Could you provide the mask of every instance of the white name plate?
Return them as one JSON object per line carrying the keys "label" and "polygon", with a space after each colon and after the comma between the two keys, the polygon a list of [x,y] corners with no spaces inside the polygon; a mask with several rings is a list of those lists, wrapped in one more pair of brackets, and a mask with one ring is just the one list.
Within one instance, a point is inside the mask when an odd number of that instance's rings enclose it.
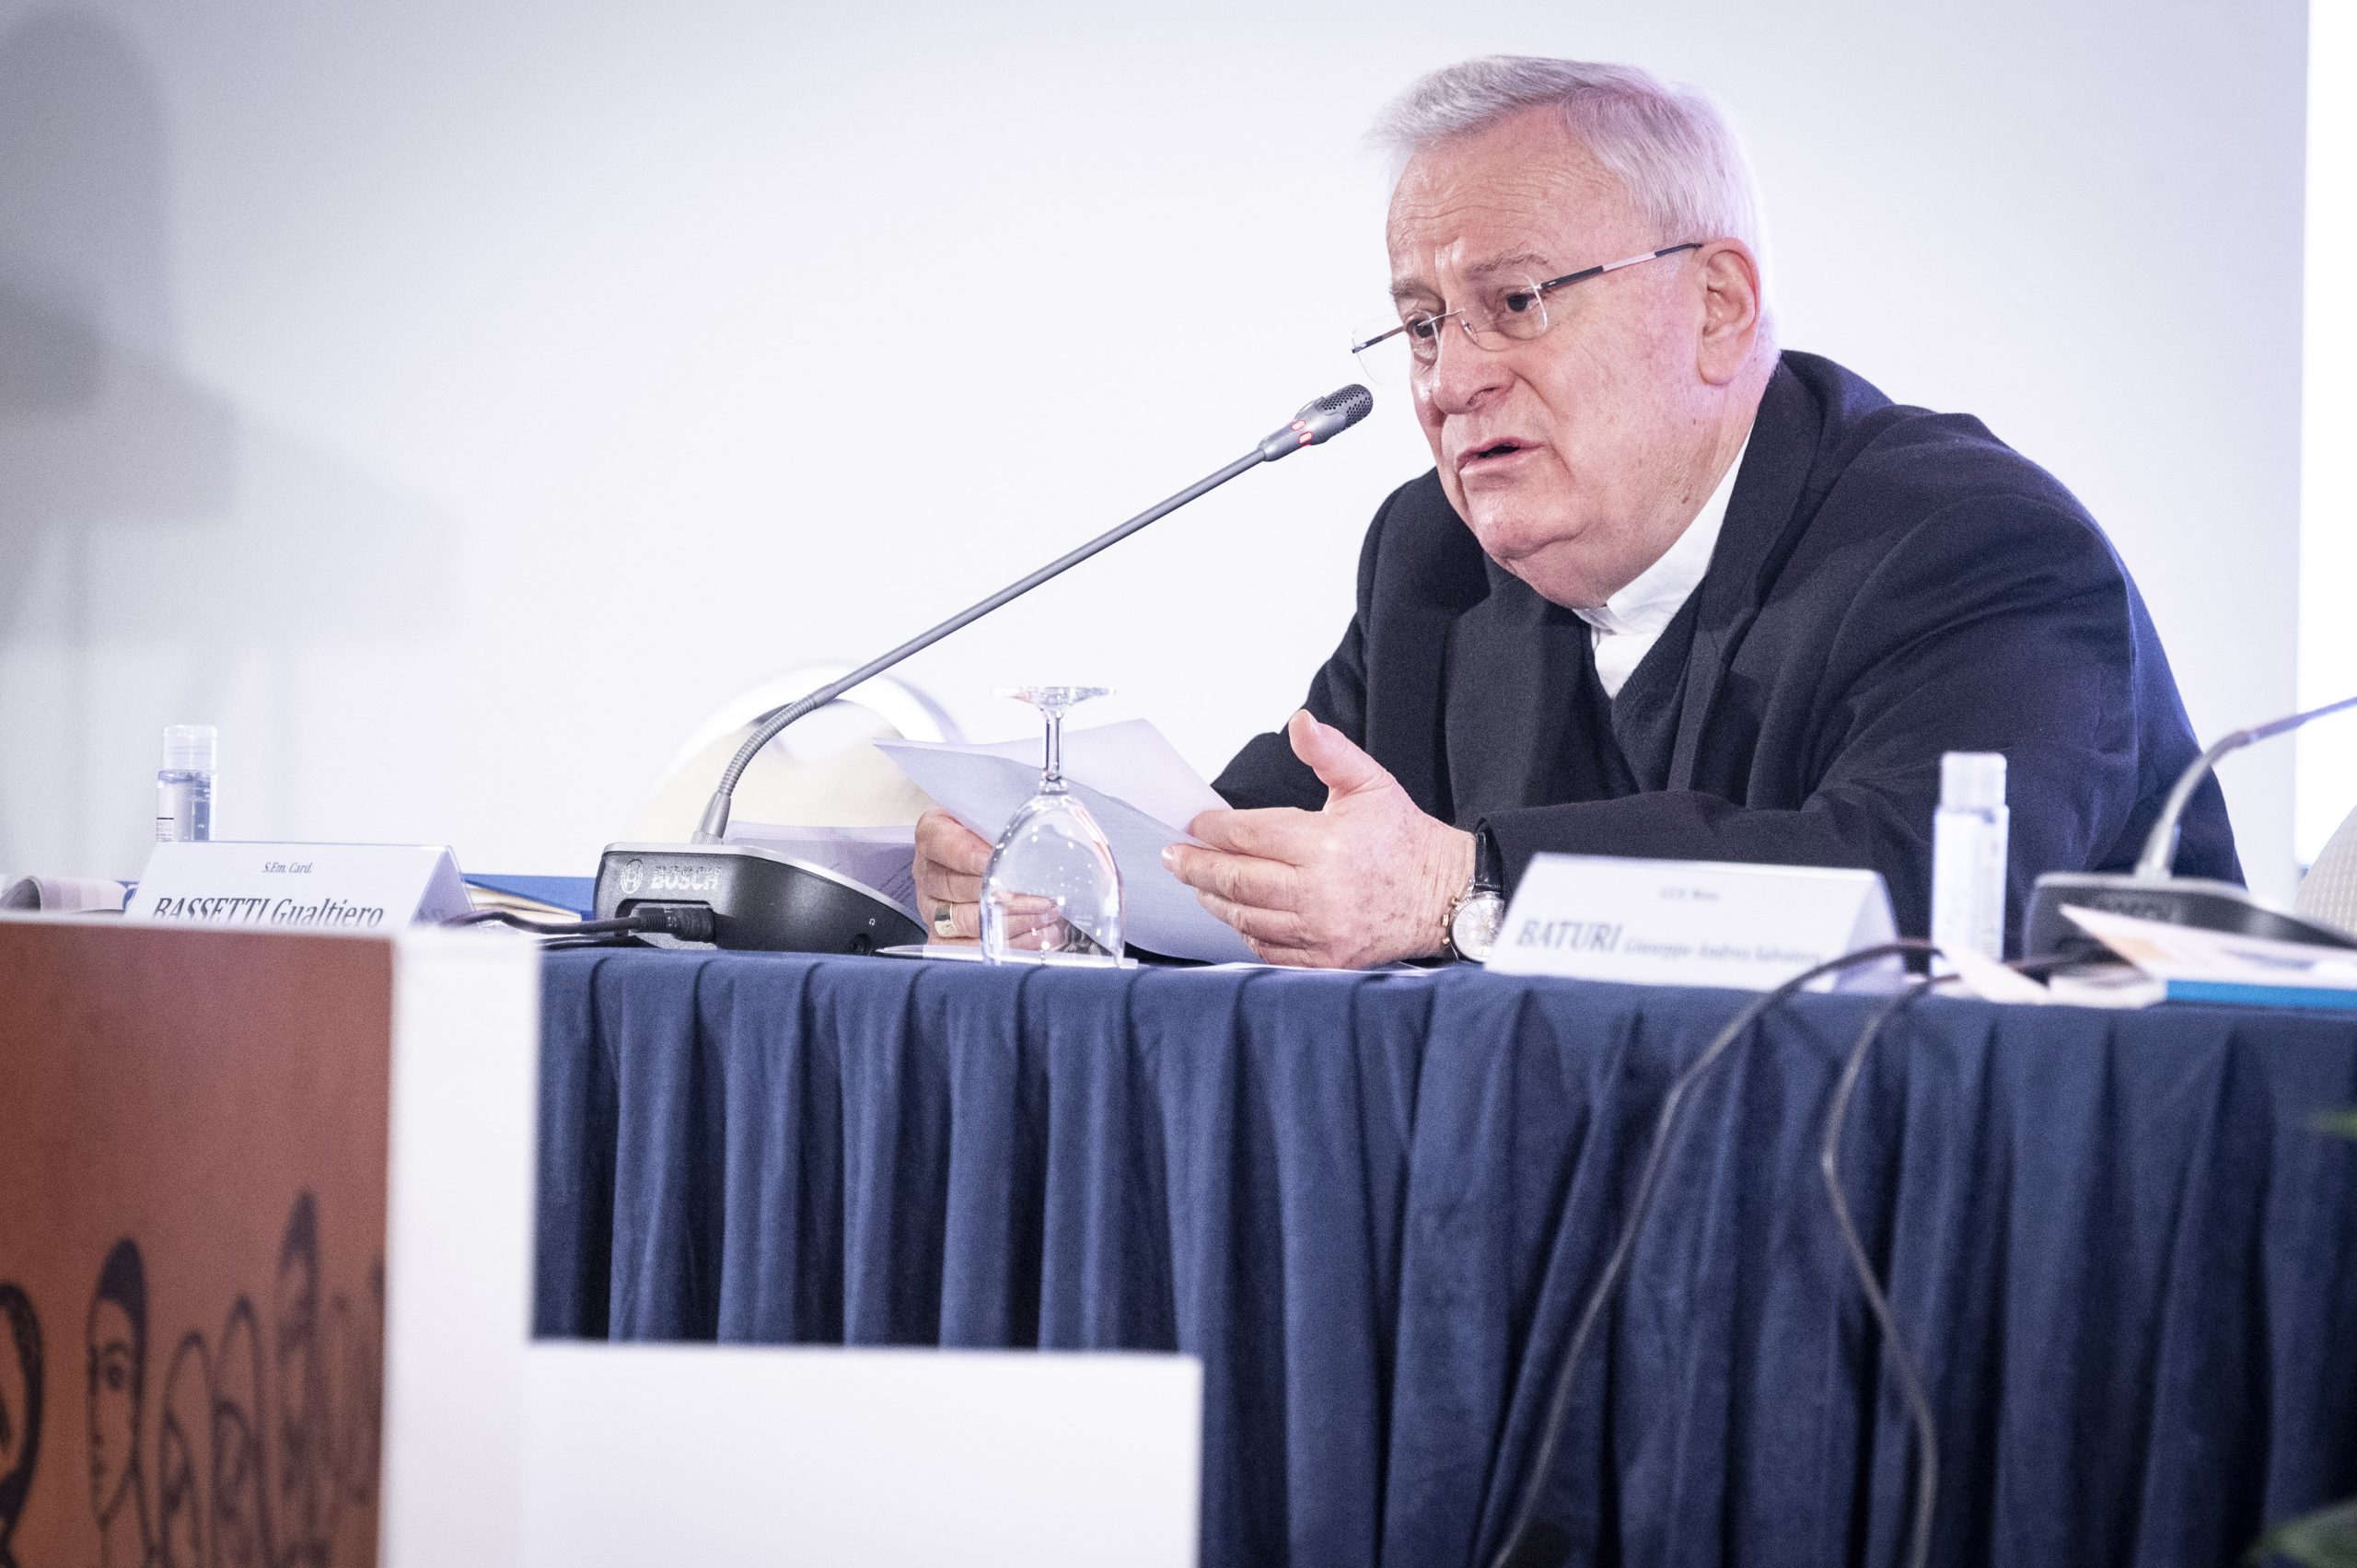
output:
{"label": "white name plate", "polygon": [[[1770,990],[1827,959],[1891,940],[1896,932],[1887,891],[1879,875],[1870,871],[1541,854],[1535,857],[1516,889],[1487,969],[1505,973],[1548,975],[1631,982]],[[1898,961],[1888,959],[1812,982],[1812,989],[1887,991],[1904,975]]]}
{"label": "white name plate", "polygon": [[254,928],[389,932],[414,923],[435,923],[470,911],[470,902],[451,852],[441,846],[210,842],[157,843],[124,913],[133,919]]}

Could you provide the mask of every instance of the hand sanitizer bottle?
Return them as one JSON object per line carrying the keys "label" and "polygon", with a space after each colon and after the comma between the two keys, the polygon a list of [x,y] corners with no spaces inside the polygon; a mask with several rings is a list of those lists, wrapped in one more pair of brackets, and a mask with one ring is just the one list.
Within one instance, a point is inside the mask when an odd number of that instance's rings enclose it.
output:
{"label": "hand sanitizer bottle", "polygon": [[[1941,796],[1933,826],[1931,939],[1947,952],[1969,951],[1998,962],[2003,957],[2009,813],[2005,804],[2006,759],[2000,753],[1949,752],[1943,756]],[[1934,973],[1954,973],[1953,965],[1934,959]]]}
{"label": "hand sanitizer bottle", "polygon": [[212,726],[173,726],[164,728],[163,763],[157,774],[157,841],[161,842],[205,842],[210,840],[217,732]]}

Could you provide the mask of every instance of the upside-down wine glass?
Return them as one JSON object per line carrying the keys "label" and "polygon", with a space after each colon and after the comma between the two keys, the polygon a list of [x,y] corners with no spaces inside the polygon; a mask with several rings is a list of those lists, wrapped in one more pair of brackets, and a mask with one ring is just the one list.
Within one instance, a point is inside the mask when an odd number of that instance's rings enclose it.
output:
{"label": "upside-down wine glass", "polygon": [[1118,963],[1122,951],[1122,900],[1119,871],[1107,839],[1083,803],[1070,792],[1061,772],[1061,726],[1065,713],[1082,702],[1109,693],[1100,687],[1029,686],[1001,689],[998,694],[1028,702],[1042,714],[1046,728],[1043,772],[1038,791],[1018,809],[997,842],[983,878],[981,916],[982,952],[993,962],[1097,960]]}

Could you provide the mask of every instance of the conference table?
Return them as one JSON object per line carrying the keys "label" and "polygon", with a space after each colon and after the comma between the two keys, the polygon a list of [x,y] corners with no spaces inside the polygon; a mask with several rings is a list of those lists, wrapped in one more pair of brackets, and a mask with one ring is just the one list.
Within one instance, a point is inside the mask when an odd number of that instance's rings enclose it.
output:
{"label": "conference table", "polygon": [[[1470,969],[1353,975],[1235,969],[1092,970],[785,955],[577,950],[545,958],[536,1299],[538,1334],[639,1340],[1186,1351],[1204,1365],[1202,1562],[1207,1564],[1462,1564],[1495,1548],[1517,1499],[1572,1325],[1622,1217],[1666,1086],[1749,998],[1736,993],[1502,977]],[[1844,1191],[1934,1409],[1940,1483],[1933,1561],[1946,1563],[2229,1563],[2267,1524],[2357,1491],[2357,1146],[2318,1121],[2357,1102],[2357,1019],[2316,1011],[2005,1007],[1931,995],[1899,1011],[1869,1055],[1840,1146]],[[1916,1448],[1891,1360],[1841,1248],[1817,1164],[1839,1065],[1876,1004],[1862,996],[1805,995],[1745,1034],[1698,1092],[1618,1300],[1578,1373],[1546,1504],[1585,1562],[1826,1564],[1899,1561]]]}

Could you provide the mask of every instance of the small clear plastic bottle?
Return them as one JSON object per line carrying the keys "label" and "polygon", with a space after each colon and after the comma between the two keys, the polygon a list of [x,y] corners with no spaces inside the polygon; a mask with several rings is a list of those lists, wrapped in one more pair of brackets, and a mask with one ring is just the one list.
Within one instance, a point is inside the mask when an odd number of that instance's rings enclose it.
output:
{"label": "small clear plastic bottle", "polygon": [[[2002,961],[2004,948],[2009,814],[2005,802],[2006,760],[2002,753],[1949,752],[1942,759],[1942,790],[1933,827],[1931,939],[1947,952],[1967,951]],[[1934,972],[1952,972],[1953,966],[1935,960]]]}
{"label": "small clear plastic bottle", "polygon": [[213,726],[169,726],[164,729],[163,761],[157,774],[157,802],[156,835],[157,842],[205,842],[211,839],[213,794],[218,733]]}

